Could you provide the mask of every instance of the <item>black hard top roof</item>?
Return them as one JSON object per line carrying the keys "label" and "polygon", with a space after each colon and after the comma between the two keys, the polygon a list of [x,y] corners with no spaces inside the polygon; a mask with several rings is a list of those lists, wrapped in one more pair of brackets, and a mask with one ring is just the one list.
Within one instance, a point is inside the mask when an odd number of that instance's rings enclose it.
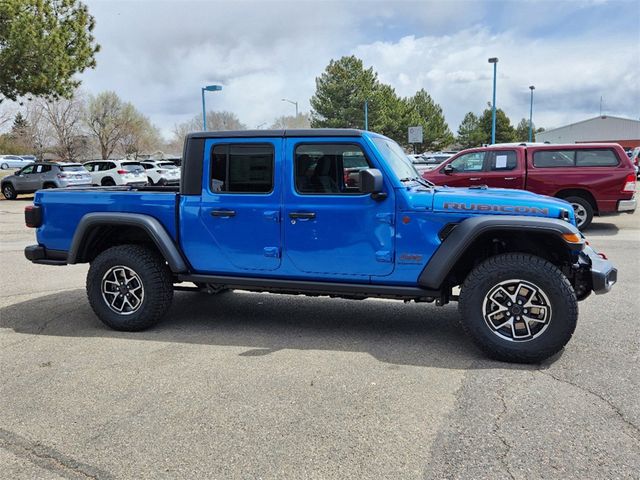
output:
{"label": "black hard top roof", "polygon": [[187,135],[187,138],[239,138],[274,137],[361,137],[365,132],[355,129],[318,129],[300,129],[278,130],[246,130],[224,131],[195,132]]}

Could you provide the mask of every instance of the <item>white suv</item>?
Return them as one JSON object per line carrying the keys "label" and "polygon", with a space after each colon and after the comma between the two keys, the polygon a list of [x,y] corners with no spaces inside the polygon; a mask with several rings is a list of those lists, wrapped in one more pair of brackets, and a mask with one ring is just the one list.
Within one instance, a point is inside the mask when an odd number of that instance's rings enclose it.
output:
{"label": "white suv", "polygon": [[117,160],[98,160],[84,163],[84,167],[91,173],[92,180],[92,184],[100,186],[126,185],[139,186],[147,185],[148,179],[144,169],[140,163],[135,161]]}
{"label": "white suv", "polygon": [[163,186],[168,185],[179,185],[180,181],[180,170],[173,162],[167,161],[148,160],[140,162],[146,172],[150,184]]}

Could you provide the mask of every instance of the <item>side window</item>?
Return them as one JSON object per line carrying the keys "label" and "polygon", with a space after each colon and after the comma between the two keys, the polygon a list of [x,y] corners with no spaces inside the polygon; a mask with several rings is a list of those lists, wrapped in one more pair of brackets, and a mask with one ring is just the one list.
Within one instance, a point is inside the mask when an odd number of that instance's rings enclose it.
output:
{"label": "side window", "polygon": [[371,167],[359,145],[347,144],[306,144],[297,146],[295,150],[294,169],[296,190],[303,194],[347,194],[360,192],[359,175],[361,171]]}
{"label": "side window", "polygon": [[533,163],[535,167],[542,168],[567,167],[571,167],[575,165],[575,150],[542,150],[534,152]]}
{"label": "side window", "polygon": [[32,173],[43,173],[44,169],[44,166],[42,165],[37,165]]}
{"label": "side window", "polygon": [[52,166],[50,165],[42,165],[42,169],[41,172],[44,173],[50,172],[52,170]]}
{"label": "side window", "polygon": [[35,166],[31,165],[26,167],[21,170],[21,174],[29,174],[34,173]]}
{"label": "side window", "polygon": [[485,152],[474,152],[465,154],[455,159],[449,163],[457,172],[480,172],[483,168],[483,164],[484,160]]}
{"label": "side window", "polygon": [[488,153],[488,171],[507,171],[514,170],[517,165],[517,157],[516,152],[512,150],[506,151],[493,151]]}
{"label": "side window", "polygon": [[83,165],[89,172],[93,172],[94,170],[95,164],[91,163],[86,163],[88,164],[83,164]]}
{"label": "side window", "polygon": [[274,154],[274,147],[269,144],[233,144],[229,145],[217,145],[212,149],[211,162],[211,190],[215,192],[244,193],[268,193],[273,190]]}
{"label": "side window", "polygon": [[591,166],[618,166],[618,159],[613,150],[609,149],[596,149],[592,150],[576,150],[576,166],[580,166],[584,167]]}

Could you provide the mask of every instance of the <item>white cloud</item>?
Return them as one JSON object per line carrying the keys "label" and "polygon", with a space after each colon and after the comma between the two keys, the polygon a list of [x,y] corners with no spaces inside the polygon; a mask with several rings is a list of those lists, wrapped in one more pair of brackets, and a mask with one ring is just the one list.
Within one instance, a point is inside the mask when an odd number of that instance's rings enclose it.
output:
{"label": "white cloud", "polygon": [[[109,89],[132,102],[168,135],[173,125],[200,112],[200,86],[213,83],[223,83],[224,91],[206,94],[209,108],[234,111],[249,128],[293,112],[293,106],[280,99],[298,100],[301,112],[308,110],[317,77],[332,58],[354,53],[377,71],[381,80],[392,85],[402,95],[410,95],[424,87],[442,106],[453,131],[467,111],[480,112],[491,98],[492,70],[486,59],[491,55],[500,57],[497,106],[504,109],[514,122],[528,116],[529,84],[536,84],[534,114],[536,124],[549,127],[597,114],[601,94],[607,113],[633,117],[640,116],[640,95],[637,69],[640,47],[624,30],[615,35],[561,24],[566,15],[595,8],[588,2],[554,2],[382,1],[252,1],[221,2],[163,1],[87,1],[97,23],[95,34],[102,46],[96,70],[82,74],[83,88],[93,94]],[[545,31],[548,24],[566,26],[561,36]]]}

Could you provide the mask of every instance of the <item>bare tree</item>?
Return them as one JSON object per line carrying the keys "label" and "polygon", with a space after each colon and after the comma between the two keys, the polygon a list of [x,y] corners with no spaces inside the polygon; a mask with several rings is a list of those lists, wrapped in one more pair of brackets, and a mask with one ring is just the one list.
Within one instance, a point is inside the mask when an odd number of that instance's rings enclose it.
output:
{"label": "bare tree", "polygon": [[125,156],[137,158],[140,153],[144,151],[148,152],[157,148],[161,142],[160,134],[157,128],[150,121],[147,117],[136,111],[128,113],[129,121],[123,128],[124,132],[123,136],[120,142],[120,146]]}
{"label": "bare tree", "polygon": [[306,128],[310,128],[310,117],[308,113],[301,113],[296,116],[282,116],[277,118],[273,123],[270,128],[275,129],[289,129]]}
{"label": "bare tree", "polygon": [[47,118],[44,106],[46,102],[42,101],[32,101],[27,105],[26,112],[26,116],[28,123],[28,129],[31,146],[35,155],[42,161],[45,152],[52,147],[52,139],[53,135],[52,130]]}
{"label": "bare tree", "polygon": [[9,106],[7,102],[0,102],[0,132],[8,124],[13,120],[15,112],[13,108]]}
{"label": "bare tree", "polygon": [[136,111],[132,104],[128,103],[122,101],[115,92],[109,91],[105,91],[94,97],[92,96],[89,100],[85,121],[88,127],[99,143],[100,152],[103,159],[109,158],[121,143],[123,138],[126,134],[128,125],[136,121],[134,118]]}
{"label": "bare tree", "polygon": [[43,109],[43,113],[52,131],[55,142],[54,150],[63,160],[72,161],[77,160],[86,148],[87,144],[87,139],[82,129],[82,120],[84,117],[85,105],[83,96],[77,92],[74,96],[68,99],[62,98],[48,102],[41,99]]}
{"label": "bare tree", "polygon": [[[235,113],[226,111],[207,111],[207,130],[212,131],[246,130],[247,126],[239,120]],[[182,146],[184,141],[184,137],[189,133],[203,130],[202,115],[195,115],[192,119],[174,126],[173,133],[173,137],[168,144],[169,148],[176,152],[182,151]]]}

